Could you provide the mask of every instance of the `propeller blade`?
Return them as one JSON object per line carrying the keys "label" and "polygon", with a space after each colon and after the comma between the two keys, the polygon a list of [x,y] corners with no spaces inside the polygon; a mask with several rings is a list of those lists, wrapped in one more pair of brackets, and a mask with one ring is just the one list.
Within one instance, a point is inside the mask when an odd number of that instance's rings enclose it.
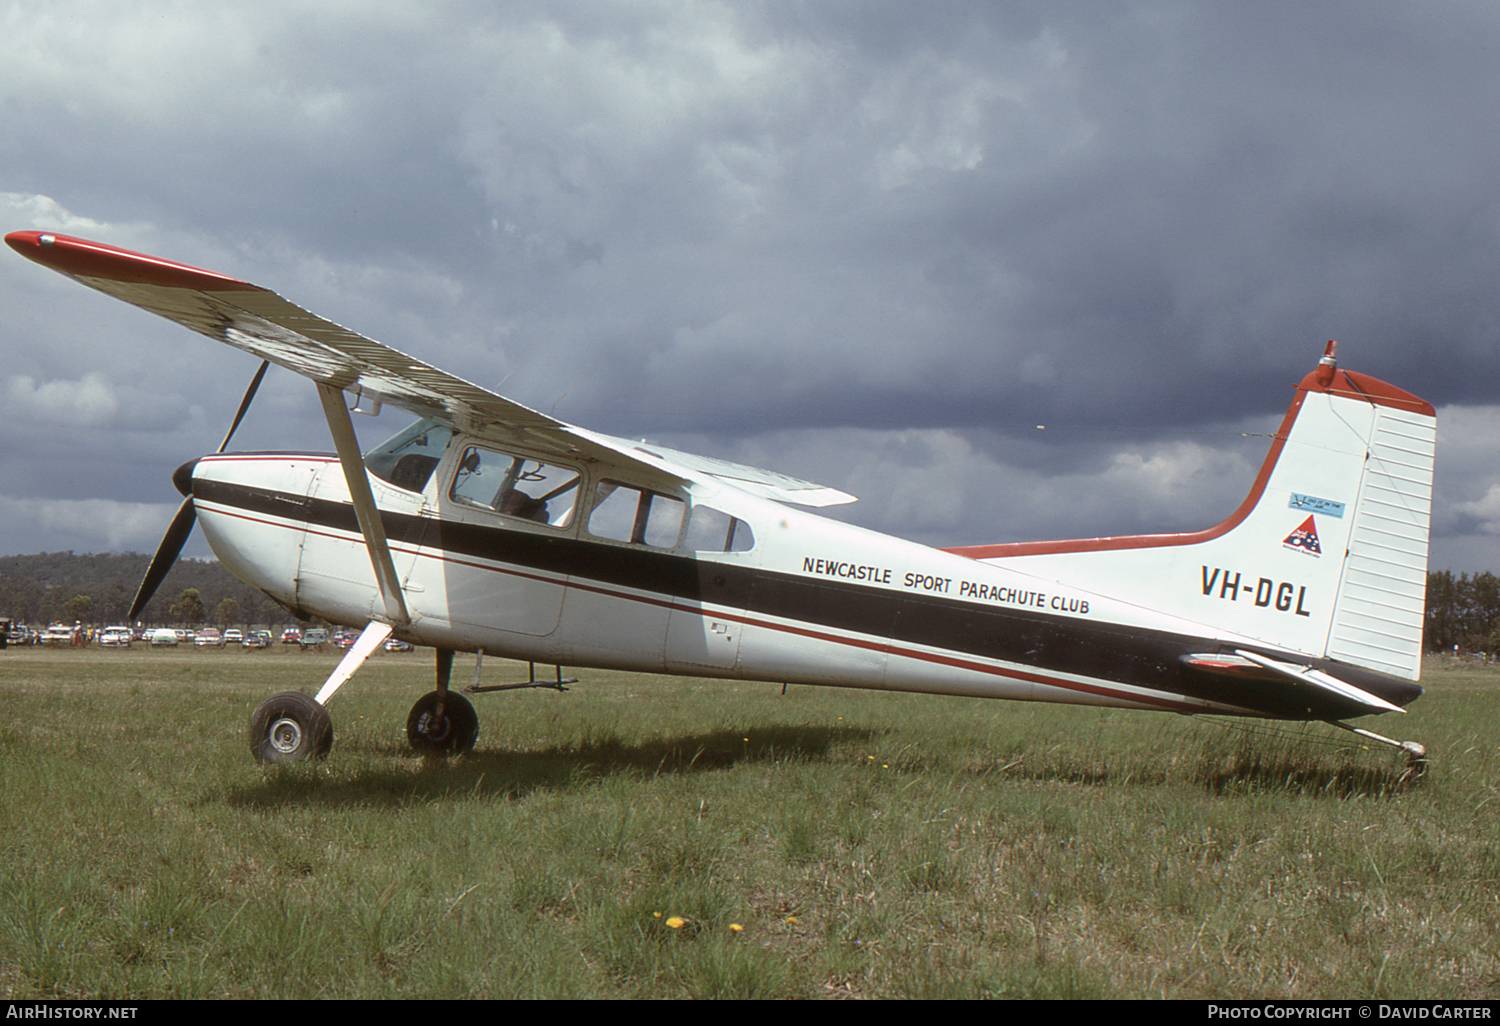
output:
{"label": "propeller blade", "polygon": [[263,361],[253,378],[246,392],[231,424],[217,452],[224,452],[248,409],[257,391],[269,365],[269,361]]}
{"label": "propeller blade", "polygon": [[182,503],[170,524],[144,576],[129,613],[129,619],[134,622],[154,595],[159,586],[172,567],[191,532],[196,520],[196,513],[191,495]]}
{"label": "propeller blade", "polygon": [[[196,512],[191,494],[192,469],[196,461],[192,461],[178,468],[172,477],[176,487],[186,497],[173,518],[148,567],[129,612],[129,619],[133,622],[137,619],[175,563],[196,522]],[[227,432],[217,452],[224,452],[247,411],[269,366],[269,361],[263,361],[252,379]]]}

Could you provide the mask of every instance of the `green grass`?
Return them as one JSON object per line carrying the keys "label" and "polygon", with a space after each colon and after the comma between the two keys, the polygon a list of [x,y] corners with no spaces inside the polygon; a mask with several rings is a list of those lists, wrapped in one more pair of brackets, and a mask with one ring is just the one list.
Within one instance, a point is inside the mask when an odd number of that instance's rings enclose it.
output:
{"label": "green grass", "polygon": [[[1400,755],[1232,731],[1179,717],[1071,708],[591,672],[570,693],[530,692],[477,696],[483,733],[470,757],[426,762],[405,748],[405,712],[431,682],[431,653],[377,657],[334,699],[335,752],[324,764],[259,769],[243,736],[250,709],[276,690],[317,689],[334,655],[135,650],[0,652],[0,993],[8,997],[968,997],[1500,997],[1500,670],[1429,665],[1426,694],[1407,716],[1372,719],[1373,728],[1429,744],[1433,768],[1419,784],[1403,781]],[[517,679],[515,665],[486,661],[485,683]]]}

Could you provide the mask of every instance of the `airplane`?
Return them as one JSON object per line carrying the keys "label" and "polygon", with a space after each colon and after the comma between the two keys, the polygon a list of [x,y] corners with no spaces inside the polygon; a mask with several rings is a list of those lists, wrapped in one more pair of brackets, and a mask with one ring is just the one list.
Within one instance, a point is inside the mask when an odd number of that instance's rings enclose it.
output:
{"label": "airplane", "polygon": [[[130,617],[134,621],[198,522],[220,563],[295,614],[361,630],[358,639],[314,696],[292,691],[270,697],[251,715],[248,741],[256,761],[272,763],[327,756],[334,738],[327,703],[374,650],[391,638],[436,649],[435,686],[412,706],[406,730],[413,749],[436,756],[473,749],[480,725],[472,703],[450,683],[456,651],[530,662],[529,681],[477,690],[565,686],[565,666],[1330,724],[1405,753],[1414,766],[1425,765],[1426,749],[1343,721],[1404,709],[1418,697],[1436,420],[1432,405],[1374,377],[1338,368],[1334,342],[1300,383],[1245,501],[1221,524],[1198,532],[935,548],[830,520],[812,510],[855,500],[838,490],[767,471],[592,432],[526,407],[305,311],[271,291],[230,276],[50,231],[8,233],[6,244],[41,265],[262,359],[219,450],[179,466],[172,479],[185,498],[144,578]],[[336,453],[227,451],[269,362],[314,381]],[[363,454],[349,416],[391,404],[419,419]],[[538,680],[536,663],[557,667]]]}

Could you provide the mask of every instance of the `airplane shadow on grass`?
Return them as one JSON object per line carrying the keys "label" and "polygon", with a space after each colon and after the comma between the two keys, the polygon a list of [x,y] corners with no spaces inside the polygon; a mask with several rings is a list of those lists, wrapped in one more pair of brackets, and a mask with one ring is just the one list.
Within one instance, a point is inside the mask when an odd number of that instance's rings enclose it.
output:
{"label": "airplane shadow on grass", "polygon": [[[481,747],[461,758],[416,758],[403,743],[350,742],[339,760],[366,760],[367,766],[348,775],[329,774],[319,763],[269,767],[258,782],[231,791],[228,802],[241,807],[384,805],[397,806],[443,798],[520,798],[534,792],[586,787],[615,776],[642,778],[716,772],[747,764],[789,762],[836,762],[838,750],[865,743],[888,731],[841,726],[773,725],[626,742],[609,730],[566,743],[524,750]],[[961,772],[996,783],[1060,784],[1109,787],[1161,786],[1174,779],[1193,783],[1213,797],[1273,793],[1338,799],[1388,797],[1408,789],[1417,779],[1406,768],[1315,753],[1239,751],[1230,755],[1204,751],[1174,767],[1123,753],[1106,768],[1088,757],[972,763]],[[905,767],[922,773],[924,766]]]}
{"label": "airplane shadow on grass", "polygon": [[539,790],[565,790],[621,775],[644,778],[725,770],[742,764],[825,760],[837,748],[866,741],[883,731],[841,726],[772,725],[740,730],[729,729],[630,743],[607,731],[567,743],[525,750],[480,747],[461,758],[416,758],[403,743],[348,743],[342,750],[341,760],[369,759],[369,768],[347,777],[332,777],[314,764],[290,764],[268,768],[260,782],[230,791],[229,803],[242,807],[272,807],[290,804],[309,804],[336,807],[352,804],[389,804],[395,806],[445,797],[518,798]]}
{"label": "airplane shadow on grass", "polygon": [[1390,797],[1403,792],[1424,781],[1426,769],[1396,760],[1384,751],[1306,748],[1283,745],[1227,748],[1208,745],[1194,751],[1186,745],[1183,755],[1075,752],[1032,759],[1023,754],[1004,764],[982,771],[1005,780],[1118,788],[1188,783],[1202,788],[1206,794],[1216,797],[1262,794],[1342,799]]}
{"label": "airplane shadow on grass", "polygon": [[1422,780],[1423,773],[1410,767],[1350,763],[1334,764],[1317,757],[1276,756],[1261,757],[1240,755],[1216,759],[1203,758],[1192,778],[1202,784],[1207,792],[1216,796],[1259,793],[1276,793],[1345,799],[1388,797],[1401,793]]}

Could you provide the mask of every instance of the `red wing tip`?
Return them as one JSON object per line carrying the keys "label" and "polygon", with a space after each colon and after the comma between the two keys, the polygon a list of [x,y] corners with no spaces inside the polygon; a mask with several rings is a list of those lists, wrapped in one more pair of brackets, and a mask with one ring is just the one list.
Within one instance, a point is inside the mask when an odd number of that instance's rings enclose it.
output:
{"label": "red wing tip", "polygon": [[8,233],[4,240],[15,251],[39,264],[76,277],[212,291],[245,291],[259,288],[250,283],[219,273],[97,242],[56,233],[36,230],[24,230]]}

